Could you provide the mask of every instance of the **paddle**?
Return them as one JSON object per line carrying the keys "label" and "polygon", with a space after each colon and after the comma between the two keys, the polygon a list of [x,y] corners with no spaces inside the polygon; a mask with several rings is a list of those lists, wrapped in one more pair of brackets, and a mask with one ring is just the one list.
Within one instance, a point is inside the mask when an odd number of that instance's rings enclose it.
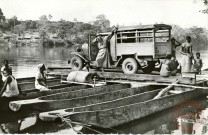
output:
{"label": "paddle", "polygon": [[167,87],[161,90],[158,94],[158,95],[153,98],[153,99],[157,99],[161,97],[171,89],[175,86],[173,85],[176,84],[180,82],[178,79],[177,81],[173,83]]}

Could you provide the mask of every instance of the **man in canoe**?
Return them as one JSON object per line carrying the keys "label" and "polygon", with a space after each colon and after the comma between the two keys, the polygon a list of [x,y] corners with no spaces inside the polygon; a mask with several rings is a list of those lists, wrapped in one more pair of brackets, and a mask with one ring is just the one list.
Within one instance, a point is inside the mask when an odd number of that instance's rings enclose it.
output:
{"label": "man in canoe", "polygon": [[7,68],[9,68],[12,72],[12,69],[9,65],[9,61],[6,59],[4,59],[4,65],[1,69],[2,79],[4,82],[6,79],[6,78],[3,74],[4,69]]}
{"label": "man in canoe", "polygon": [[21,91],[18,87],[18,85],[15,77],[11,75],[13,74],[11,73],[12,71],[8,68],[4,68],[3,72],[2,72],[5,78],[6,78],[4,82],[3,86],[0,92],[0,105],[1,107],[6,105],[4,104],[7,103],[11,101],[17,100],[19,99],[18,97],[21,92]]}
{"label": "man in canoe", "polygon": [[47,87],[46,82],[46,76],[44,72],[46,69],[44,64],[39,64],[38,66],[38,70],[35,77],[35,88],[41,91],[46,91],[51,90]]}

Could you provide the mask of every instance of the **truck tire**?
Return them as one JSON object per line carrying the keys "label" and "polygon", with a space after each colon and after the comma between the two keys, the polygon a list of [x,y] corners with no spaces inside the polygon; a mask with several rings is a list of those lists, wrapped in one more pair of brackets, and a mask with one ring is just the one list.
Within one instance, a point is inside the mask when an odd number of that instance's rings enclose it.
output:
{"label": "truck tire", "polygon": [[74,56],[71,60],[71,66],[72,70],[82,70],[84,65],[83,61],[80,57],[76,56]]}
{"label": "truck tire", "polygon": [[122,69],[125,74],[132,74],[137,73],[138,69],[138,65],[137,61],[133,58],[127,58],[123,61],[122,65]]}
{"label": "truck tire", "polygon": [[155,62],[148,62],[148,66],[144,68],[141,68],[141,69],[144,73],[148,73],[147,74],[152,72],[155,68]]}

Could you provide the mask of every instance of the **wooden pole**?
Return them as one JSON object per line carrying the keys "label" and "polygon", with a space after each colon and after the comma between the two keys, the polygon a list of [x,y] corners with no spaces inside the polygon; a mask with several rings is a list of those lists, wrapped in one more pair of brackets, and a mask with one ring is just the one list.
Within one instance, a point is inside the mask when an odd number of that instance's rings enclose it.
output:
{"label": "wooden pole", "polygon": [[161,90],[158,94],[158,95],[153,98],[153,99],[157,99],[161,97],[171,89],[175,86],[173,85],[179,83],[179,80],[175,81],[177,82],[171,83],[173,84]]}

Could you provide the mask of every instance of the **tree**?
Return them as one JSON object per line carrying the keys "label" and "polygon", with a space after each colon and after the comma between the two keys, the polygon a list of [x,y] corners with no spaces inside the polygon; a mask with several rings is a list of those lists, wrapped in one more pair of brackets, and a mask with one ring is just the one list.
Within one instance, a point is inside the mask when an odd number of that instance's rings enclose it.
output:
{"label": "tree", "polygon": [[48,16],[49,21],[50,20],[52,19],[52,15],[50,13]]}
{"label": "tree", "polygon": [[49,21],[46,15],[42,15],[39,19],[39,23],[40,27],[47,27],[47,26],[49,22]]}
{"label": "tree", "polygon": [[14,33],[21,35],[23,34],[26,29],[26,26],[23,24],[19,25],[16,25],[14,28]]}
{"label": "tree", "polygon": [[195,3],[199,1],[204,3],[205,9],[199,11],[205,14],[208,14],[208,0],[194,0]]}
{"label": "tree", "polygon": [[14,16],[10,19],[8,19],[8,23],[10,27],[11,30],[14,30],[15,25],[17,25],[21,24],[20,20],[19,22],[16,16]]}
{"label": "tree", "polygon": [[5,17],[0,7],[0,23],[5,21]]}
{"label": "tree", "polygon": [[206,8],[205,9],[200,11],[201,12],[205,14],[208,14],[208,0],[203,0],[204,2],[204,4]]}
{"label": "tree", "polygon": [[96,21],[94,21],[94,25],[101,29],[102,32],[106,32],[110,26],[110,22],[107,18],[106,20],[106,16],[104,14],[100,14],[102,15],[98,15],[96,18]]}
{"label": "tree", "polygon": [[5,31],[10,29],[10,28],[9,24],[5,22],[1,22],[0,25],[0,29],[4,30]]}
{"label": "tree", "polygon": [[194,26],[196,27],[187,28],[183,28],[177,25],[173,25],[172,28],[172,36],[178,41],[182,43],[186,41],[185,40],[186,36],[191,36],[192,39],[193,49],[198,51],[202,49],[206,49],[207,48],[208,36],[208,32],[205,28],[201,28]]}

